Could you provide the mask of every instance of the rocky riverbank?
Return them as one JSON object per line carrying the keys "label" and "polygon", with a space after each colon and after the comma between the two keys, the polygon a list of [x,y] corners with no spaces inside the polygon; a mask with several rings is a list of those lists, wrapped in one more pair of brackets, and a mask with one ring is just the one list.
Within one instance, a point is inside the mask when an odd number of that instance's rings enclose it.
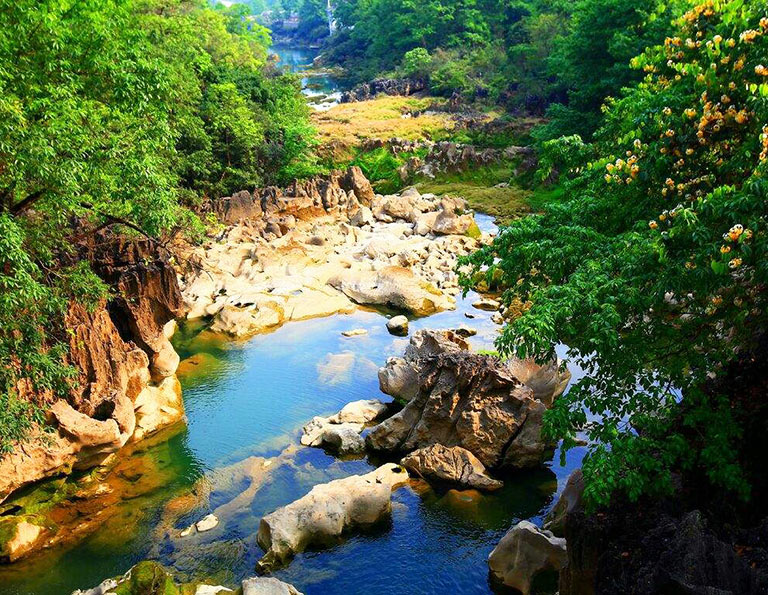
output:
{"label": "rocky riverbank", "polygon": [[98,490],[98,483],[86,481],[87,486],[70,484],[66,491],[41,498],[26,494],[20,501],[13,496],[23,487],[39,481],[114,463],[114,454],[128,444],[140,440],[183,419],[184,411],[180,386],[175,374],[179,359],[169,341],[175,318],[182,313],[182,301],[174,271],[165,255],[156,244],[148,241],[129,241],[100,233],[87,244],[78,248],[78,257],[90,261],[94,270],[113,290],[112,297],[91,310],[76,304],[70,305],[65,321],[69,342],[68,361],[78,373],[68,398],[50,402],[47,424],[39,426],[30,439],[0,461],[0,560],[13,561],[40,547],[49,547],[72,534],[46,516],[52,507],[84,498],[89,491]]}
{"label": "rocky riverbank", "polygon": [[245,191],[215,202],[214,210],[228,226],[216,237],[200,247],[180,247],[184,256],[178,269],[188,319],[211,317],[213,330],[240,337],[273,330],[286,322],[352,311],[359,305],[395,308],[420,317],[454,307],[454,297],[459,291],[455,269],[457,257],[476,249],[484,239],[462,199],[422,195],[412,188],[398,195],[376,195],[358,168],[350,168],[346,173],[312,179],[285,189],[265,188],[252,193]]}

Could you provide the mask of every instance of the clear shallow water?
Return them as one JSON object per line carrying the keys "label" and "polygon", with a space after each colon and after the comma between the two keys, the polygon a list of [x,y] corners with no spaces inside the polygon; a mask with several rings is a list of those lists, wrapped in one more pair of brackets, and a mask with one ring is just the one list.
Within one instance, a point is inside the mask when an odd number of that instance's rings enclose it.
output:
{"label": "clear shallow water", "polygon": [[[331,414],[353,399],[380,397],[376,372],[388,356],[401,354],[408,340],[388,335],[383,313],[363,309],[351,314],[288,324],[273,333],[234,343],[189,323],[173,339],[183,360],[180,372],[188,421],[187,428],[144,445],[116,470],[124,484],[136,487],[92,536],[74,546],[55,550],[0,570],[0,594],[29,595],[67,594],[122,573],[142,558],[153,558],[175,570],[182,578],[209,577],[230,587],[254,573],[254,564],[263,554],[254,540],[261,516],[306,494],[315,484],[373,469],[377,463],[363,459],[339,460],[318,449],[300,448],[282,455],[259,488],[249,493],[248,457],[276,455],[297,444],[301,426],[315,415]],[[508,477],[504,489],[488,496],[471,491],[433,491],[422,483],[395,491],[392,520],[369,534],[356,536],[330,549],[301,554],[286,568],[274,573],[308,595],[490,593],[486,557],[510,526],[522,518],[537,521],[548,511],[571,470],[580,465],[581,450],[571,451],[565,469],[556,464],[542,470]],[[475,349],[491,349],[497,328],[487,314],[471,308],[471,294],[454,310],[411,322],[411,332],[421,328],[452,328],[466,323],[480,332],[470,340]],[[239,504],[221,515],[219,528],[180,540],[177,531],[236,498]],[[346,338],[340,332],[358,328],[368,329],[368,335]],[[477,216],[482,228],[488,229],[489,217]],[[464,312],[478,316],[470,321]]]}

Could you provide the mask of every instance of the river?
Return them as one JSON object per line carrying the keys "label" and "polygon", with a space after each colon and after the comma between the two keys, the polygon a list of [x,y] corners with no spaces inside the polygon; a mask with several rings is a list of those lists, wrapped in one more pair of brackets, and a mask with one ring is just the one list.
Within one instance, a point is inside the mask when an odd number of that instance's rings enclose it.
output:
{"label": "river", "polygon": [[[179,370],[187,416],[187,425],[144,445],[119,465],[113,476],[126,495],[95,533],[71,547],[57,549],[0,569],[0,592],[4,595],[54,595],[96,585],[104,578],[121,574],[141,559],[154,558],[186,578],[207,577],[231,587],[252,574],[261,552],[254,539],[260,517],[306,494],[314,484],[376,468],[366,459],[338,459],[317,448],[298,448],[257,489],[225,514],[216,530],[179,539],[179,530],[232,500],[248,488],[242,462],[253,456],[274,457],[298,444],[301,426],[314,416],[334,413],[349,401],[383,396],[379,391],[376,370],[391,355],[401,354],[408,340],[387,333],[385,313],[361,308],[354,313],[287,324],[278,330],[240,343],[214,334],[198,324],[182,324],[173,341],[183,360]],[[403,487],[394,493],[392,522],[371,534],[357,536],[331,549],[303,553],[274,575],[310,595],[395,594],[490,593],[486,557],[511,525],[522,519],[540,520],[552,506],[570,471],[580,464],[582,448],[569,453],[565,468],[553,462],[540,470],[507,478],[504,489],[492,494]],[[470,307],[476,295],[458,300],[457,309],[411,321],[411,331],[423,328],[452,328],[469,323],[480,332],[470,341],[475,349],[490,349],[498,328],[486,314]],[[341,331],[364,327],[368,335],[346,338]],[[486,230],[493,226],[489,217],[478,215],[478,223]],[[477,317],[468,321],[465,312]]]}
{"label": "river", "polygon": [[278,57],[278,65],[291,72],[301,75],[302,92],[306,95],[309,105],[314,109],[321,111],[329,109],[339,101],[341,94],[341,89],[339,83],[330,72],[312,69],[313,62],[319,54],[318,50],[304,47],[291,47],[276,45],[271,48],[270,52]]}

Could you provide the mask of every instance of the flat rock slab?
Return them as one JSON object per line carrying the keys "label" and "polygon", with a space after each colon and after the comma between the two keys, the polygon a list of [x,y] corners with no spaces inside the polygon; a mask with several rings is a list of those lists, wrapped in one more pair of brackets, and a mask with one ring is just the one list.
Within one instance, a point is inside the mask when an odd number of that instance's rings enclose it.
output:
{"label": "flat rock slab", "polygon": [[242,582],[242,587],[243,595],[304,595],[291,585],[272,577],[256,577],[247,579]]}

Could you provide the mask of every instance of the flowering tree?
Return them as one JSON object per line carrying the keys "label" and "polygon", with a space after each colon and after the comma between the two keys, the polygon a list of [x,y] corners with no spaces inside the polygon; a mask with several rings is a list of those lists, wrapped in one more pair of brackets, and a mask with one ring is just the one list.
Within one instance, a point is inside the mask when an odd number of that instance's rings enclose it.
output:
{"label": "flowering tree", "polygon": [[768,168],[768,8],[764,3],[741,0],[706,0],[676,22],[678,34],[632,61],[647,74],[642,82],[606,107],[603,125],[592,145],[568,142],[570,147],[581,147],[582,158],[569,162],[566,199],[541,215],[522,219],[502,231],[492,244],[464,260],[463,284],[468,288],[480,272],[505,284],[506,299],[523,298],[528,309],[504,329],[497,346],[504,354],[550,356],[556,343],[564,343],[587,372],[546,416],[545,431],[572,447],[577,431],[585,430],[592,443],[584,464],[586,495],[593,503],[605,503],[618,488],[634,499],[642,493],[671,490],[671,469],[703,473],[714,483],[749,498],[749,483],[739,462],[736,446],[745,404],[735,395],[717,395],[704,390],[708,380],[723,374],[726,364],[750,349],[766,329]]}

